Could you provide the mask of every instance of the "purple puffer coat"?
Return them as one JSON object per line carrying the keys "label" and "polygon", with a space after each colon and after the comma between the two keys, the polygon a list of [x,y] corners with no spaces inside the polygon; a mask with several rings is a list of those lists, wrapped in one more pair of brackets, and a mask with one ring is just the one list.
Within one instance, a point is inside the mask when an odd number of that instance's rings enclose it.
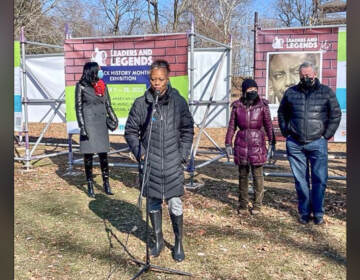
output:
{"label": "purple puffer coat", "polygon": [[237,132],[234,144],[234,161],[236,165],[245,165],[249,164],[256,165],[263,165],[266,161],[267,151],[266,146],[265,135],[265,131],[270,141],[272,140],[272,125],[268,101],[264,99],[258,98],[254,105],[247,108],[239,99],[232,104],[232,109],[231,116],[226,136],[225,143],[227,145],[232,145],[232,140],[236,130],[239,129]]}

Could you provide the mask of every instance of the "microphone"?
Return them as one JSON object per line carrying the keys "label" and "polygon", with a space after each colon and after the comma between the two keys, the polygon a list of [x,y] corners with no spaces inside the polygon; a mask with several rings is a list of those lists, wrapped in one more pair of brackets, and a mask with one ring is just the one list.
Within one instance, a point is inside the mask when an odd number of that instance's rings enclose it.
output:
{"label": "microphone", "polygon": [[158,101],[160,94],[160,90],[156,90],[154,91],[155,97],[155,107],[158,103]]}

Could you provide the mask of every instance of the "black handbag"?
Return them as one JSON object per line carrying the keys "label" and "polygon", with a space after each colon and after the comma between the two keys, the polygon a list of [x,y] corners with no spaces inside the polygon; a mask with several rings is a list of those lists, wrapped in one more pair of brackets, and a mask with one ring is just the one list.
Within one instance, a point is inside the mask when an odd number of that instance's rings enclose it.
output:
{"label": "black handbag", "polygon": [[110,129],[112,131],[116,130],[117,126],[118,126],[118,122],[117,121],[113,121],[108,115],[106,119],[106,124],[109,130]]}

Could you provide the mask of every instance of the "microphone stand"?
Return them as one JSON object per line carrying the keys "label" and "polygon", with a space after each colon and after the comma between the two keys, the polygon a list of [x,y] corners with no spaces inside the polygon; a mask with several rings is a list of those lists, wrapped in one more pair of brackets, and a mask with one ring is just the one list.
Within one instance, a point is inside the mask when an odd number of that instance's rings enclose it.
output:
{"label": "microphone stand", "polygon": [[135,259],[131,259],[136,263],[142,265],[142,268],[130,279],[133,280],[139,277],[144,273],[150,271],[148,270],[153,270],[157,272],[164,272],[181,275],[188,276],[192,277],[192,274],[168,268],[158,266],[150,263],[149,246],[149,213],[148,190],[148,186],[147,177],[149,172],[147,167],[148,165],[148,160],[152,131],[153,123],[154,121],[153,116],[156,111],[156,107],[158,104],[158,100],[160,93],[159,91],[155,91],[156,98],[155,101],[155,105],[153,102],[153,109],[151,113],[150,120],[150,124],[149,139],[147,145],[145,160],[143,169],[144,171],[141,185],[141,189],[138,200],[138,206],[141,210],[142,202],[142,196],[144,192],[144,188],[146,187],[146,228],[145,232],[146,238],[146,259],[145,263]]}

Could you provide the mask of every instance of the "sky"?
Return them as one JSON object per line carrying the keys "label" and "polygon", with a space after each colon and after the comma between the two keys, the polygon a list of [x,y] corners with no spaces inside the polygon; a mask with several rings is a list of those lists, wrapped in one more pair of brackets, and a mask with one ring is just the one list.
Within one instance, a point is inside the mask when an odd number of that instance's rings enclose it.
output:
{"label": "sky", "polygon": [[[269,7],[272,6],[275,2],[275,0],[250,0],[252,3],[250,7],[249,7],[253,12],[253,14],[256,10],[259,14],[259,18],[261,16],[273,17],[274,13],[271,8],[270,10]],[[169,0],[159,0],[159,5],[161,8],[169,4]],[[197,0],[192,0],[195,1]]]}
{"label": "sky", "polygon": [[253,4],[252,2],[251,8],[253,11],[253,12],[257,11],[258,13],[258,17],[261,18],[261,17],[274,18],[275,16],[275,12],[273,8],[272,9],[273,4],[274,6],[275,0],[252,0]]}

